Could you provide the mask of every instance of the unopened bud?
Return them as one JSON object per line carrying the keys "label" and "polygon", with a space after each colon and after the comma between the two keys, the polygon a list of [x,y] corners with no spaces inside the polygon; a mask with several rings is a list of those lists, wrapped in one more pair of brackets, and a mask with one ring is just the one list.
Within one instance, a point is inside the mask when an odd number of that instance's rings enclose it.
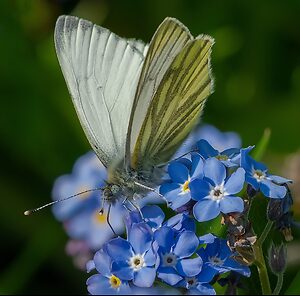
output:
{"label": "unopened bud", "polygon": [[287,193],[284,198],[280,199],[273,199],[271,198],[268,204],[267,212],[268,218],[269,220],[274,221],[281,219],[284,215],[290,212],[290,209],[293,203],[293,201],[291,193],[288,187],[286,185],[287,191]]}
{"label": "unopened bud", "polygon": [[285,271],[287,260],[287,255],[286,246],[283,244],[276,246],[272,243],[270,248],[269,251],[268,257],[269,265],[271,269],[272,272],[277,275],[282,273]]}
{"label": "unopened bud", "polygon": [[257,193],[258,191],[253,188],[250,184],[248,184],[247,189],[247,194],[249,198],[250,198],[254,197]]}

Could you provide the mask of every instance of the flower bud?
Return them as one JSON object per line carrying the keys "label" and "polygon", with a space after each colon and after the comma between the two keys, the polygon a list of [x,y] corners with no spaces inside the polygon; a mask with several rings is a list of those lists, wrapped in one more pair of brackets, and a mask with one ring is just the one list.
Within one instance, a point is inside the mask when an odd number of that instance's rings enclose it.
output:
{"label": "flower bud", "polygon": [[267,213],[268,219],[275,222],[275,228],[279,230],[284,236],[286,241],[291,241],[293,238],[291,228],[294,222],[293,221],[293,215],[291,209],[291,207],[293,203],[292,195],[288,187],[289,186],[286,186],[287,190],[287,192],[286,196],[282,199],[270,199],[270,200],[268,204]]}
{"label": "flower bud", "polygon": [[248,184],[247,189],[247,194],[249,198],[253,198],[257,193],[258,191],[253,188],[250,184]]}
{"label": "flower bud", "polygon": [[270,199],[267,210],[268,219],[272,221],[280,220],[284,215],[290,212],[290,209],[293,203],[293,201],[291,193],[288,187],[286,185],[287,191],[287,192],[284,198],[280,199]]}
{"label": "flower bud", "polygon": [[276,246],[272,243],[269,249],[268,259],[269,265],[271,269],[272,272],[277,275],[282,273],[285,271],[287,260],[287,255],[286,246],[283,244]]}

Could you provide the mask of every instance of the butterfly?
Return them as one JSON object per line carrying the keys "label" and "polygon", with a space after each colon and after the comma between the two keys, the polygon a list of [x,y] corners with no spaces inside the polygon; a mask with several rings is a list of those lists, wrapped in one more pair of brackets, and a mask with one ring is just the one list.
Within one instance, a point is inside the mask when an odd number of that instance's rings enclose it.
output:
{"label": "butterfly", "polygon": [[176,19],[168,17],[159,26],[148,45],[139,40],[121,38],[107,29],[80,18],[72,16],[59,16],[55,29],[55,46],[58,59],[75,108],[86,137],[97,156],[108,171],[107,185],[102,189],[105,200],[116,200],[120,195],[131,201],[138,195],[144,195],[157,186],[162,175],[161,164],[168,162],[199,120],[206,100],[213,90],[213,82],[210,65],[211,51],[214,41],[212,37],[205,35],[200,35],[194,38],[186,27]]}

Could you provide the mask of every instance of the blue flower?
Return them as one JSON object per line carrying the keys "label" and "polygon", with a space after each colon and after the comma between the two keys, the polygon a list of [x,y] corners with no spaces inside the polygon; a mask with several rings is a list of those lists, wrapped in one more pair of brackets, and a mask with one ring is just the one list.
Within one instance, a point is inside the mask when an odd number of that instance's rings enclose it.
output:
{"label": "blue flower", "polygon": [[292,181],[282,177],[268,174],[268,168],[263,164],[254,160],[253,158],[249,156],[249,152],[255,147],[253,146],[245,149],[241,149],[241,167],[243,167],[246,172],[246,182],[252,186],[256,191],[260,190],[266,197],[273,198],[284,198],[287,192],[287,188],[283,185]]}
{"label": "blue flower", "polygon": [[[184,213],[178,214],[168,219],[167,221],[163,222],[165,217],[164,213],[160,207],[156,205],[149,205],[144,207],[139,211],[131,211],[126,215],[124,220],[126,225],[127,233],[130,231],[131,227],[134,223],[146,222],[151,228],[153,232],[154,232],[162,226],[167,226],[178,232],[178,233],[184,230],[189,230],[195,232],[196,230],[195,220],[190,217]],[[142,213],[143,219],[140,213]]]}
{"label": "blue flower", "polygon": [[236,148],[230,148],[220,152],[212,147],[206,140],[201,140],[197,142],[197,146],[199,154],[205,159],[209,158],[214,157],[220,161],[227,167],[234,167],[239,165],[240,161],[240,149]]}
{"label": "blue flower", "polygon": [[158,277],[170,285],[175,285],[186,277],[192,277],[200,273],[202,263],[202,259],[198,256],[195,258],[190,258],[196,251],[199,245],[199,240],[193,231],[183,231],[179,233],[167,226],[163,226],[155,232],[155,240],[157,244],[159,257]]}
{"label": "blue flower", "polygon": [[[79,158],[75,163],[71,174],[58,177],[55,182],[52,191],[53,200],[64,198],[90,189],[98,188],[104,185],[107,175],[106,168],[101,163],[97,157],[93,152],[89,152]],[[61,221],[65,221],[86,210],[91,209],[99,208],[100,191],[95,191],[93,192],[85,193],[67,201],[59,203],[53,206],[53,212],[57,219]]]}
{"label": "blue flower", "polygon": [[131,228],[134,223],[146,222],[150,227],[151,228],[153,232],[154,231],[159,228],[162,224],[165,218],[165,214],[164,213],[160,207],[156,205],[147,205],[140,209],[140,212],[136,210],[128,212],[124,219],[126,227],[127,233],[127,237]]}
{"label": "blue flower", "polygon": [[156,277],[156,270],[155,265],[157,256],[152,246],[153,242],[153,233],[150,226],[143,222],[141,223],[133,223],[128,233],[128,240],[119,237],[111,240],[106,244],[107,252],[112,259],[112,272],[121,279],[126,281],[132,280],[134,285],[141,287],[151,287]]}
{"label": "blue flower", "polygon": [[[64,227],[70,237],[76,240],[84,241],[90,249],[97,250],[109,239],[114,235],[107,223],[107,211],[102,215],[98,214],[101,206],[101,191],[93,191],[78,196],[67,201],[56,204],[53,208],[53,212],[57,219],[63,222]],[[104,185],[107,174],[106,168],[101,163],[97,157],[93,152],[89,152],[78,159],[74,165],[72,173],[68,175],[64,175],[60,177],[55,181],[52,193],[53,199],[56,200],[90,189],[98,188]],[[110,217],[114,217],[110,221],[116,233],[122,233],[124,230],[123,216],[125,211],[121,203],[117,203],[111,207]]]}
{"label": "blue flower", "polygon": [[110,257],[107,253],[105,247],[97,252],[94,257],[93,264],[91,263],[88,265],[93,265],[97,269],[98,273],[88,278],[87,283],[87,288],[89,293],[93,295],[100,295],[107,294],[105,295],[124,294],[131,294],[131,290],[129,286],[127,281],[122,280],[112,272],[111,267],[112,262]]}
{"label": "blue flower", "polygon": [[200,126],[194,129],[183,143],[176,153],[173,159],[175,159],[191,151],[196,149],[196,142],[203,139],[210,143],[213,147],[219,151],[223,151],[230,148],[241,148],[241,139],[237,133],[233,132],[222,132],[215,127],[207,124],[207,125]]}
{"label": "blue flower", "polygon": [[234,254],[231,251],[227,244],[226,240],[215,237],[214,241],[207,244],[205,248],[200,248],[197,252],[201,257],[203,261],[203,266],[202,270],[203,274],[210,275],[210,276],[230,271],[234,271],[248,277],[250,276],[250,270],[248,266],[242,265],[236,261],[232,258]]}
{"label": "blue flower", "polygon": [[196,227],[195,220],[190,217],[186,214],[184,213],[180,213],[182,214],[178,214],[168,219],[163,225],[166,226],[170,227],[174,230],[178,232],[185,231],[183,230],[188,230],[194,232],[196,231]]}
{"label": "blue flower", "polygon": [[206,279],[204,279],[204,283],[202,277],[203,272],[202,271],[199,275],[192,277],[186,277],[175,286],[178,287],[185,288],[188,292],[184,294],[191,295],[216,295],[216,292],[212,286],[206,282]]}
{"label": "blue flower", "polygon": [[192,153],[191,157],[192,161],[184,158],[180,160],[171,162],[171,163],[168,167],[168,172],[171,179],[172,180],[167,183],[162,184],[160,188],[160,193],[165,197],[169,204],[172,209],[176,209],[183,206],[191,200],[191,197],[189,185],[191,181],[195,178],[202,178],[203,174],[203,161],[201,157],[198,153]]}
{"label": "blue flower", "polygon": [[226,168],[221,162],[214,158],[212,158],[207,160],[204,166],[204,179],[195,179],[190,183],[190,187],[193,199],[197,201],[193,209],[193,213],[196,219],[201,222],[210,220],[218,216],[221,212],[225,214],[233,212],[242,212],[244,208],[244,203],[242,199],[234,195],[242,190],[245,178],[245,173],[243,169],[239,168],[227,178],[226,173]]}

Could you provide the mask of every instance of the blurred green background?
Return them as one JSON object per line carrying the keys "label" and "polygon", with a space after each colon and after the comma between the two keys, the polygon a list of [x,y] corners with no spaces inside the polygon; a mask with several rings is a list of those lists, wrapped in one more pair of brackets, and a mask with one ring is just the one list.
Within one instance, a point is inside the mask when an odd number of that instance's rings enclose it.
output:
{"label": "blurred green background", "polygon": [[[166,16],[174,16],[187,25],[194,35],[204,33],[212,35],[216,40],[212,61],[215,80],[215,93],[209,98],[202,121],[213,124],[223,131],[231,130],[240,133],[244,146],[256,144],[267,126],[272,130],[271,141],[264,159],[274,173],[282,174],[295,180],[293,189],[295,201],[294,212],[296,217],[300,217],[300,151],[300,1],[266,1],[254,0],[250,1],[144,0],[51,0],[0,0],[0,7],[0,94],[1,98],[0,117],[1,181],[0,226],[1,235],[0,254],[0,293],[19,294],[57,294],[86,293],[85,281],[88,275],[74,268],[71,258],[66,256],[64,249],[67,237],[60,223],[56,221],[49,209],[29,217],[22,216],[24,210],[49,202],[53,181],[60,175],[70,172],[73,164],[78,157],[91,149],[81,129],[58,64],[54,49],[53,34],[56,18],[63,13],[83,17],[107,28],[121,36],[149,41],[156,28]],[[299,231],[294,230],[295,239],[289,246],[289,264],[284,289],[293,294],[300,293],[300,244]]]}

